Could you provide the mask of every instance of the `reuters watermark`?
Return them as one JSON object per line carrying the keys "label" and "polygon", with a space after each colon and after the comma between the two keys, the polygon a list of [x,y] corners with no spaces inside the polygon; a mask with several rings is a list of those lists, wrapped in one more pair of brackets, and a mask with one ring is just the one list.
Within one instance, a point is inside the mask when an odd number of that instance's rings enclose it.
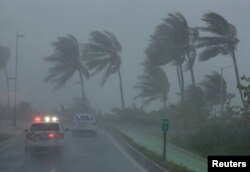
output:
{"label": "reuters watermark", "polygon": [[208,156],[208,172],[216,172],[227,171],[244,172],[250,172],[250,156]]}

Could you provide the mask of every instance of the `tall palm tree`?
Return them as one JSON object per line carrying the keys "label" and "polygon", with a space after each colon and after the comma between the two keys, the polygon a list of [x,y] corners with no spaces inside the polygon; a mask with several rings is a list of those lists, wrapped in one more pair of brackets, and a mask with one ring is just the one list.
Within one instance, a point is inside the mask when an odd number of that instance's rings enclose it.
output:
{"label": "tall palm tree", "polygon": [[121,99],[122,106],[122,110],[125,107],[123,89],[121,71],[120,72],[121,62],[121,58],[120,54],[122,49],[121,45],[113,33],[106,31],[102,32],[98,31],[93,31],[90,36],[90,43],[86,44],[88,52],[88,56],[87,65],[91,70],[93,69],[94,71],[92,75],[103,70],[105,70],[105,71],[101,84],[103,86],[111,74],[118,73]]}
{"label": "tall palm tree", "polygon": [[197,29],[189,27],[187,22],[183,15],[179,13],[174,14],[170,13],[167,18],[163,19],[163,23],[157,26],[155,33],[151,36],[151,40],[149,45],[146,50],[147,58],[157,65],[165,65],[172,62],[176,66],[177,72],[177,76],[181,92],[181,98],[183,103],[184,97],[184,88],[185,88],[183,72],[183,65],[186,60],[187,62],[186,69],[190,70],[193,85],[195,86],[195,81],[193,67],[194,62],[195,58],[195,52],[194,43],[197,37],[198,33]]}
{"label": "tall palm tree", "polygon": [[207,36],[201,37],[199,39],[198,47],[200,47],[204,48],[202,52],[199,57],[201,61],[205,61],[210,59],[219,55],[227,55],[231,56],[233,61],[235,72],[237,84],[237,88],[238,88],[243,105],[244,107],[244,101],[242,93],[240,87],[240,81],[238,68],[236,58],[235,52],[238,42],[239,44],[239,40],[237,37],[237,31],[235,26],[228,22],[225,18],[218,14],[213,12],[208,13],[204,14],[202,20],[206,23],[207,27],[201,27],[199,28],[201,31],[208,32],[212,34],[211,36]]}
{"label": "tall palm tree", "polygon": [[54,90],[60,88],[65,85],[68,80],[76,73],[78,73],[80,78],[81,90],[82,94],[83,106],[83,111],[88,111],[88,108],[86,104],[86,100],[84,88],[84,81],[83,77],[89,78],[89,73],[87,69],[84,65],[83,62],[83,58],[80,54],[79,49],[79,44],[75,37],[71,35],[66,36],[68,37],[58,37],[57,41],[53,42],[52,45],[54,48],[54,53],[50,56],[44,58],[45,62],[49,62],[54,64],[54,66],[49,69],[49,74],[45,79],[46,82],[51,82],[55,84]]}
{"label": "tall palm tree", "polygon": [[144,99],[143,106],[144,106],[152,102],[152,101],[159,100],[163,102],[163,108],[165,112],[166,110],[167,105],[166,104],[168,95],[170,88],[170,84],[167,77],[166,73],[159,67],[153,64],[148,61],[147,60],[144,64],[144,74],[139,76],[138,78],[139,80],[134,87],[136,89],[140,89],[140,93],[134,98],[140,98]]}
{"label": "tall palm tree", "polygon": [[10,100],[9,91],[10,93],[9,79],[7,69],[7,63],[10,57],[11,52],[10,51],[8,47],[6,47],[0,46],[0,70],[3,69],[4,69],[6,81],[7,87],[7,93],[8,91],[7,96],[8,106],[9,116],[11,112],[9,111],[11,111],[10,104]]}

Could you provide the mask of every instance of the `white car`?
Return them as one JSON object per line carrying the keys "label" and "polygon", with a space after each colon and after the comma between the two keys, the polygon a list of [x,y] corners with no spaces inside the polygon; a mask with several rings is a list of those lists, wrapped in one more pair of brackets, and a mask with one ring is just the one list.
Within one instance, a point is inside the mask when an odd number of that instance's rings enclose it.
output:
{"label": "white car", "polygon": [[66,143],[65,135],[64,131],[68,131],[68,129],[63,129],[62,124],[58,121],[57,117],[51,117],[45,116],[47,117],[36,116],[33,121],[29,129],[25,130],[26,134],[25,145],[25,153],[29,152],[29,151],[45,149],[52,150],[57,150],[60,154],[65,147]]}
{"label": "white car", "polygon": [[71,130],[72,132],[72,134],[81,133],[86,133],[90,134],[97,135],[97,127],[96,120],[93,114],[75,114],[73,118],[73,122]]}

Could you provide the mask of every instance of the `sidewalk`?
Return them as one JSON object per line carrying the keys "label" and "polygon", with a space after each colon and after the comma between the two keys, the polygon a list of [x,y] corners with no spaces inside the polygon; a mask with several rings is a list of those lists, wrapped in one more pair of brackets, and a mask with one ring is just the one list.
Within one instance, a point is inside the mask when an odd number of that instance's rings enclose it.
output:
{"label": "sidewalk", "polygon": [[[160,155],[162,155],[163,143],[162,139],[159,135],[160,133],[157,128],[148,127],[146,126],[142,126],[138,127],[138,125],[128,124],[124,125],[116,125],[115,127],[124,134],[128,136],[134,140],[137,143],[144,146],[148,149]],[[174,162],[178,164],[181,164],[194,171],[199,172],[207,172],[207,161],[204,159],[197,156],[174,145],[170,143],[167,143],[167,159]]]}

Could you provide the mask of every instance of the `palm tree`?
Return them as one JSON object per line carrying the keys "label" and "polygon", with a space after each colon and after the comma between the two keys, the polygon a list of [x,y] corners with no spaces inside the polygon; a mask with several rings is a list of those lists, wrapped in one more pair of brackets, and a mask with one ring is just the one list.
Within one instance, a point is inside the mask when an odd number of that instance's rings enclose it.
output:
{"label": "palm tree", "polygon": [[163,102],[163,108],[165,112],[167,107],[167,105],[166,105],[168,94],[170,89],[170,85],[166,74],[161,68],[153,64],[148,61],[147,60],[144,64],[144,74],[138,77],[139,80],[134,87],[136,89],[140,89],[140,93],[134,98],[140,98],[144,99],[143,105],[141,106],[144,106],[152,102],[152,101],[159,100]]}
{"label": "palm tree", "polygon": [[176,66],[177,72],[177,76],[181,92],[181,99],[183,104],[184,96],[184,88],[185,88],[183,72],[183,62],[188,61],[185,68],[191,72],[191,76],[193,85],[195,86],[195,81],[193,67],[194,62],[195,58],[195,52],[194,43],[198,35],[197,29],[191,28],[189,27],[187,22],[183,15],[179,13],[174,14],[170,13],[167,18],[163,19],[163,23],[157,26],[155,33],[151,37],[151,42],[146,50],[147,58],[152,61],[152,63],[159,65],[165,65],[171,62]]}
{"label": "palm tree", "polygon": [[198,39],[199,33],[197,28],[189,28],[191,27],[187,28],[189,31],[189,43],[190,44],[186,45],[186,51],[187,49],[186,55],[187,59],[186,60],[185,70],[187,71],[188,70],[190,71],[192,82],[192,84],[195,88],[196,84],[195,81],[194,70],[193,68],[196,57],[196,43]]}
{"label": "palm tree", "polygon": [[89,79],[89,73],[87,69],[84,65],[83,63],[84,57],[80,56],[79,49],[79,44],[75,37],[71,35],[66,36],[68,37],[58,37],[57,41],[53,42],[52,45],[54,48],[54,53],[50,56],[44,58],[45,62],[49,62],[54,64],[54,66],[49,69],[49,74],[45,79],[46,82],[50,82],[55,83],[54,91],[55,90],[65,85],[68,80],[76,73],[78,73],[79,74],[81,87],[83,104],[83,111],[88,111],[88,108],[86,104],[86,100],[84,88],[84,81],[83,76],[84,76]]}
{"label": "palm tree", "polygon": [[209,32],[214,35],[210,36],[208,36],[200,37],[199,40],[198,47],[201,47],[205,49],[202,52],[199,57],[201,61],[205,61],[210,59],[218,55],[227,55],[231,56],[233,61],[235,72],[237,84],[237,89],[238,87],[241,99],[244,107],[244,101],[242,93],[240,87],[240,81],[238,68],[236,58],[235,52],[237,44],[239,43],[239,39],[237,37],[237,31],[235,26],[228,22],[225,18],[218,14],[213,12],[208,13],[204,14],[202,20],[206,22],[207,26],[199,28],[202,31]]}
{"label": "palm tree", "polygon": [[103,86],[111,74],[118,73],[121,99],[122,107],[123,111],[125,106],[124,99],[122,80],[120,68],[121,64],[121,57],[120,55],[122,48],[120,44],[114,34],[110,32],[106,31],[102,32],[98,31],[93,31],[91,34],[90,43],[86,44],[88,52],[88,56],[87,65],[90,69],[95,71],[91,74],[93,75],[100,71],[105,70],[105,71],[101,84]]}
{"label": "palm tree", "polygon": [[6,81],[7,87],[7,93],[8,91],[7,96],[8,106],[9,116],[11,112],[9,111],[11,111],[10,104],[10,100],[9,91],[10,93],[9,79],[7,69],[7,63],[10,57],[11,52],[10,51],[8,47],[6,47],[0,46],[0,70],[3,69],[4,69]]}
{"label": "palm tree", "polygon": [[201,84],[204,90],[205,98],[206,100],[212,108],[217,105],[223,102],[224,104],[227,98],[226,82],[222,76],[217,72],[214,71],[213,73],[209,75],[210,74],[205,75],[205,79],[203,80]]}

